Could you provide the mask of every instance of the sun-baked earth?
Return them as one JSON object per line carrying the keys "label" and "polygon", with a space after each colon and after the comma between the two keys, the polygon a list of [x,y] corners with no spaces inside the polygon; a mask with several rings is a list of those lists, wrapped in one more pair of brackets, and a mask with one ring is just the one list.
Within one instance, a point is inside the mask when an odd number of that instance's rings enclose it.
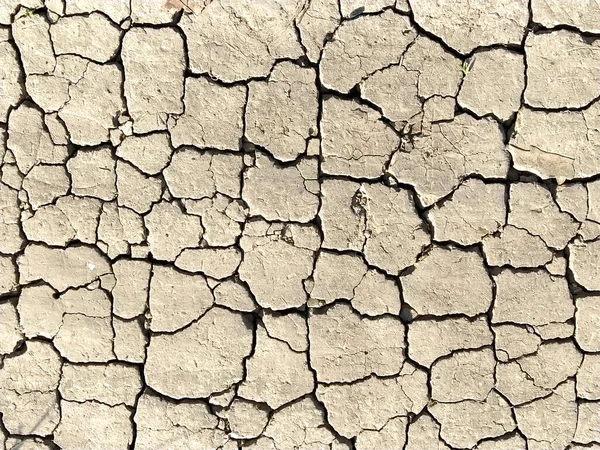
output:
{"label": "sun-baked earth", "polygon": [[600,450],[600,1],[589,0],[0,0],[0,450]]}

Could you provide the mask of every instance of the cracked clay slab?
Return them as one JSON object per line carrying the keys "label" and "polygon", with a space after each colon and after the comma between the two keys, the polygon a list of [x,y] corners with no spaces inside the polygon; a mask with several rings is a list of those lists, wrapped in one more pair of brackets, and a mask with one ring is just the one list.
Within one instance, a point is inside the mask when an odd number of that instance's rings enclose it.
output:
{"label": "cracked clay slab", "polygon": [[0,0],[0,450],[600,450],[600,0]]}

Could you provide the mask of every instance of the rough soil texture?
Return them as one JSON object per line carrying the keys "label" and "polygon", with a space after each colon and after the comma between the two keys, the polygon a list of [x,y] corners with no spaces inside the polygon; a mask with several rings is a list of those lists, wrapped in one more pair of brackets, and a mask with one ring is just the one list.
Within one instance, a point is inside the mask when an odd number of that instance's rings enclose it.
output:
{"label": "rough soil texture", "polygon": [[600,1],[589,0],[0,0],[0,450],[600,450]]}

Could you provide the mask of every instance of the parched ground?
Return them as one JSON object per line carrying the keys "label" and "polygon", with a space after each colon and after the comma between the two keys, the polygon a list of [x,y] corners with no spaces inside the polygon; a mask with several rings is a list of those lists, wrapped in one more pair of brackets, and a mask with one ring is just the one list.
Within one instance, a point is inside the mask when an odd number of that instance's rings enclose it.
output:
{"label": "parched ground", "polygon": [[600,2],[594,0],[278,0],[0,0],[0,448],[10,450],[212,450],[600,450]]}

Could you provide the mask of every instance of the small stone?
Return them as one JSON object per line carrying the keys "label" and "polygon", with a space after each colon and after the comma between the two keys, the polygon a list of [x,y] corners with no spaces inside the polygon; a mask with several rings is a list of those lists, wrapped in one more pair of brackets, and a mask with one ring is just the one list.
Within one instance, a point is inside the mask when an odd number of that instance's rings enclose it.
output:
{"label": "small stone", "polygon": [[129,113],[133,120],[133,128],[136,133],[146,133],[157,130],[163,130],[167,128],[167,119],[169,114],[180,114],[184,112],[183,98],[184,94],[184,76],[185,66],[184,43],[182,37],[175,29],[167,28],[160,29],[140,27],[136,27],[128,31],[123,39],[121,54],[125,71],[125,79],[124,90],[127,101]]}
{"label": "small stone", "polygon": [[415,264],[415,270],[401,277],[401,282],[405,301],[420,314],[428,314],[440,316],[450,314],[463,314],[471,316],[486,312],[490,307],[492,300],[492,282],[484,266],[482,257],[476,252],[451,248],[435,247]]}
{"label": "small stone", "polygon": [[[152,335],[147,351],[147,359],[144,369],[146,383],[156,391],[173,398],[203,398],[213,393],[221,391],[242,380],[244,372],[243,367],[243,360],[250,355],[252,348],[252,331],[245,316],[219,307],[214,307],[201,318],[185,329],[174,334]],[[172,383],[173,379],[179,379],[179,383]]]}
{"label": "small stone", "polygon": [[155,258],[162,260],[174,261],[184,248],[195,247],[199,245],[203,230],[199,218],[195,216],[185,214],[177,204],[163,201],[152,206],[152,210],[144,218],[145,225],[148,231],[148,235],[147,239],[150,250]]}
{"label": "small stone", "polygon": [[95,150],[81,150],[67,162],[67,168],[71,176],[72,182],[72,192],[77,195],[84,196],[90,196],[98,198],[102,200],[109,201],[115,198],[117,194],[116,185],[116,162],[113,157],[111,149],[107,147],[102,147]]}
{"label": "small stone", "polygon": [[480,439],[497,437],[515,429],[516,425],[513,418],[510,405],[496,392],[492,391],[484,401],[467,400],[454,403],[437,403],[428,408],[433,417],[441,424],[440,438],[453,447],[460,448],[470,448],[476,445]]}
{"label": "small stone", "polygon": [[318,98],[315,70],[310,68],[301,68],[290,62],[282,62],[274,67],[267,81],[251,82],[249,86],[245,121],[246,125],[245,134],[249,141],[266,149],[277,159],[281,161],[291,161],[306,150],[306,139],[311,135],[310,130],[317,128]]}
{"label": "small stone", "polygon": [[[259,326],[256,335],[256,344],[253,355],[246,362],[246,375],[238,390],[238,394],[242,397],[253,401],[266,403],[272,410],[314,391],[314,382],[313,375],[309,368],[307,354],[295,352],[283,342],[269,337],[264,327]],[[293,379],[293,384],[289,381]]]}
{"label": "small stone", "polygon": [[[540,108],[579,108],[584,107],[600,95],[600,43],[596,41],[587,41],[578,33],[566,30],[559,30],[548,33],[529,34],[525,42],[525,49],[527,60],[527,86],[525,90],[524,100],[529,105]],[[572,79],[575,72],[578,76]]]}
{"label": "small stone", "polygon": [[521,96],[525,86],[525,68],[523,56],[504,49],[492,49],[475,53],[471,58],[473,63],[472,67],[465,76],[457,100],[462,107],[473,112],[479,117],[490,114],[502,121],[507,121],[519,110],[521,103]]}
{"label": "small stone", "polygon": [[239,150],[241,145],[243,126],[243,113],[246,100],[246,87],[238,85],[227,87],[221,86],[205,78],[186,78],[184,104],[185,112],[169,121],[168,127],[175,149],[186,144],[200,148],[215,148],[221,150]]}
{"label": "small stone", "polygon": [[512,322],[518,324],[542,325],[554,322],[563,322],[573,317],[575,310],[568,288],[567,281],[561,277],[553,277],[543,269],[529,272],[518,272],[506,269],[494,276],[496,287],[496,297],[491,319],[494,323],[503,322]]}
{"label": "small stone", "polygon": [[61,421],[54,434],[54,440],[63,450],[77,450],[85,448],[93,448],[99,450],[109,450],[117,448],[127,448],[133,440],[133,425],[131,421],[131,413],[125,405],[110,406],[95,402],[86,402],[80,403],[61,400]]}
{"label": "small stone", "polygon": [[64,54],[76,54],[100,63],[105,63],[115,56],[120,45],[121,31],[113,22],[100,13],[94,12],[86,16],[68,16],[59,18],[50,28],[50,33],[54,50],[57,55]]}
{"label": "small stone", "polygon": [[310,314],[308,322],[311,366],[316,372],[318,381],[327,383],[336,382],[350,382],[364,378],[372,374],[383,376],[398,374],[402,370],[405,328],[399,319],[387,316],[375,319],[363,318],[356,314],[348,304],[337,303],[324,311],[318,310]]}
{"label": "small stone", "polygon": [[170,267],[154,265],[152,273],[152,277],[150,281],[149,304],[151,318],[150,329],[156,332],[173,332],[186,326],[203,315],[212,305],[214,300],[205,278],[201,275],[184,274]]}
{"label": "small stone", "polygon": [[[325,98],[323,109],[323,116],[321,122],[322,144],[322,159],[321,169],[327,174],[366,178],[377,178],[383,174],[384,167],[399,144],[399,138],[391,127],[380,121],[380,114],[370,107],[361,105],[352,100],[347,100],[334,97]],[[370,146],[365,146],[364,142],[371,142]]]}
{"label": "small stone", "polygon": [[77,402],[96,401],[112,406],[123,404],[134,407],[138,393],[142,390],[142,383],[138,367],[116,363],[112,363],[97,365],[77,365],[66,363],[63,368],[59,389],[63,399]]}
{"label": "small stone", "polygon": [[461,0],[448,4],[440,0],[431,1],[421,0],[411,0],[410,5],[414,15],[414,20],[427,31],[439,37],[448,45],[463,54],[467,54],[477,47],[499,44],[520,44],[529,20],[528,4],[526,0],[513,1],[509,0],[501,0],[491,5],[482,0],[471,2],[467,0]]}
{"label": "small stone", "polygon": [[576,311],[575,312],[575,338],[580,347],[587,352],[596,352],[600,351],[600,330],[597,323],[600,319],[600,296],[596,295],[589,295],[591,296],[580,297],[575,300]]}
{"label": "small stone", "polygon": [[320,63],[320,75],[322,84],[326,87],[346,94],[365,77],[400,60],[404,51],[416,36],[416,32],[412,27],[408,18],[389,10],[377,15],[360,17],[355,20],[344,22],[336,31],[332,39],[325,44]]}

